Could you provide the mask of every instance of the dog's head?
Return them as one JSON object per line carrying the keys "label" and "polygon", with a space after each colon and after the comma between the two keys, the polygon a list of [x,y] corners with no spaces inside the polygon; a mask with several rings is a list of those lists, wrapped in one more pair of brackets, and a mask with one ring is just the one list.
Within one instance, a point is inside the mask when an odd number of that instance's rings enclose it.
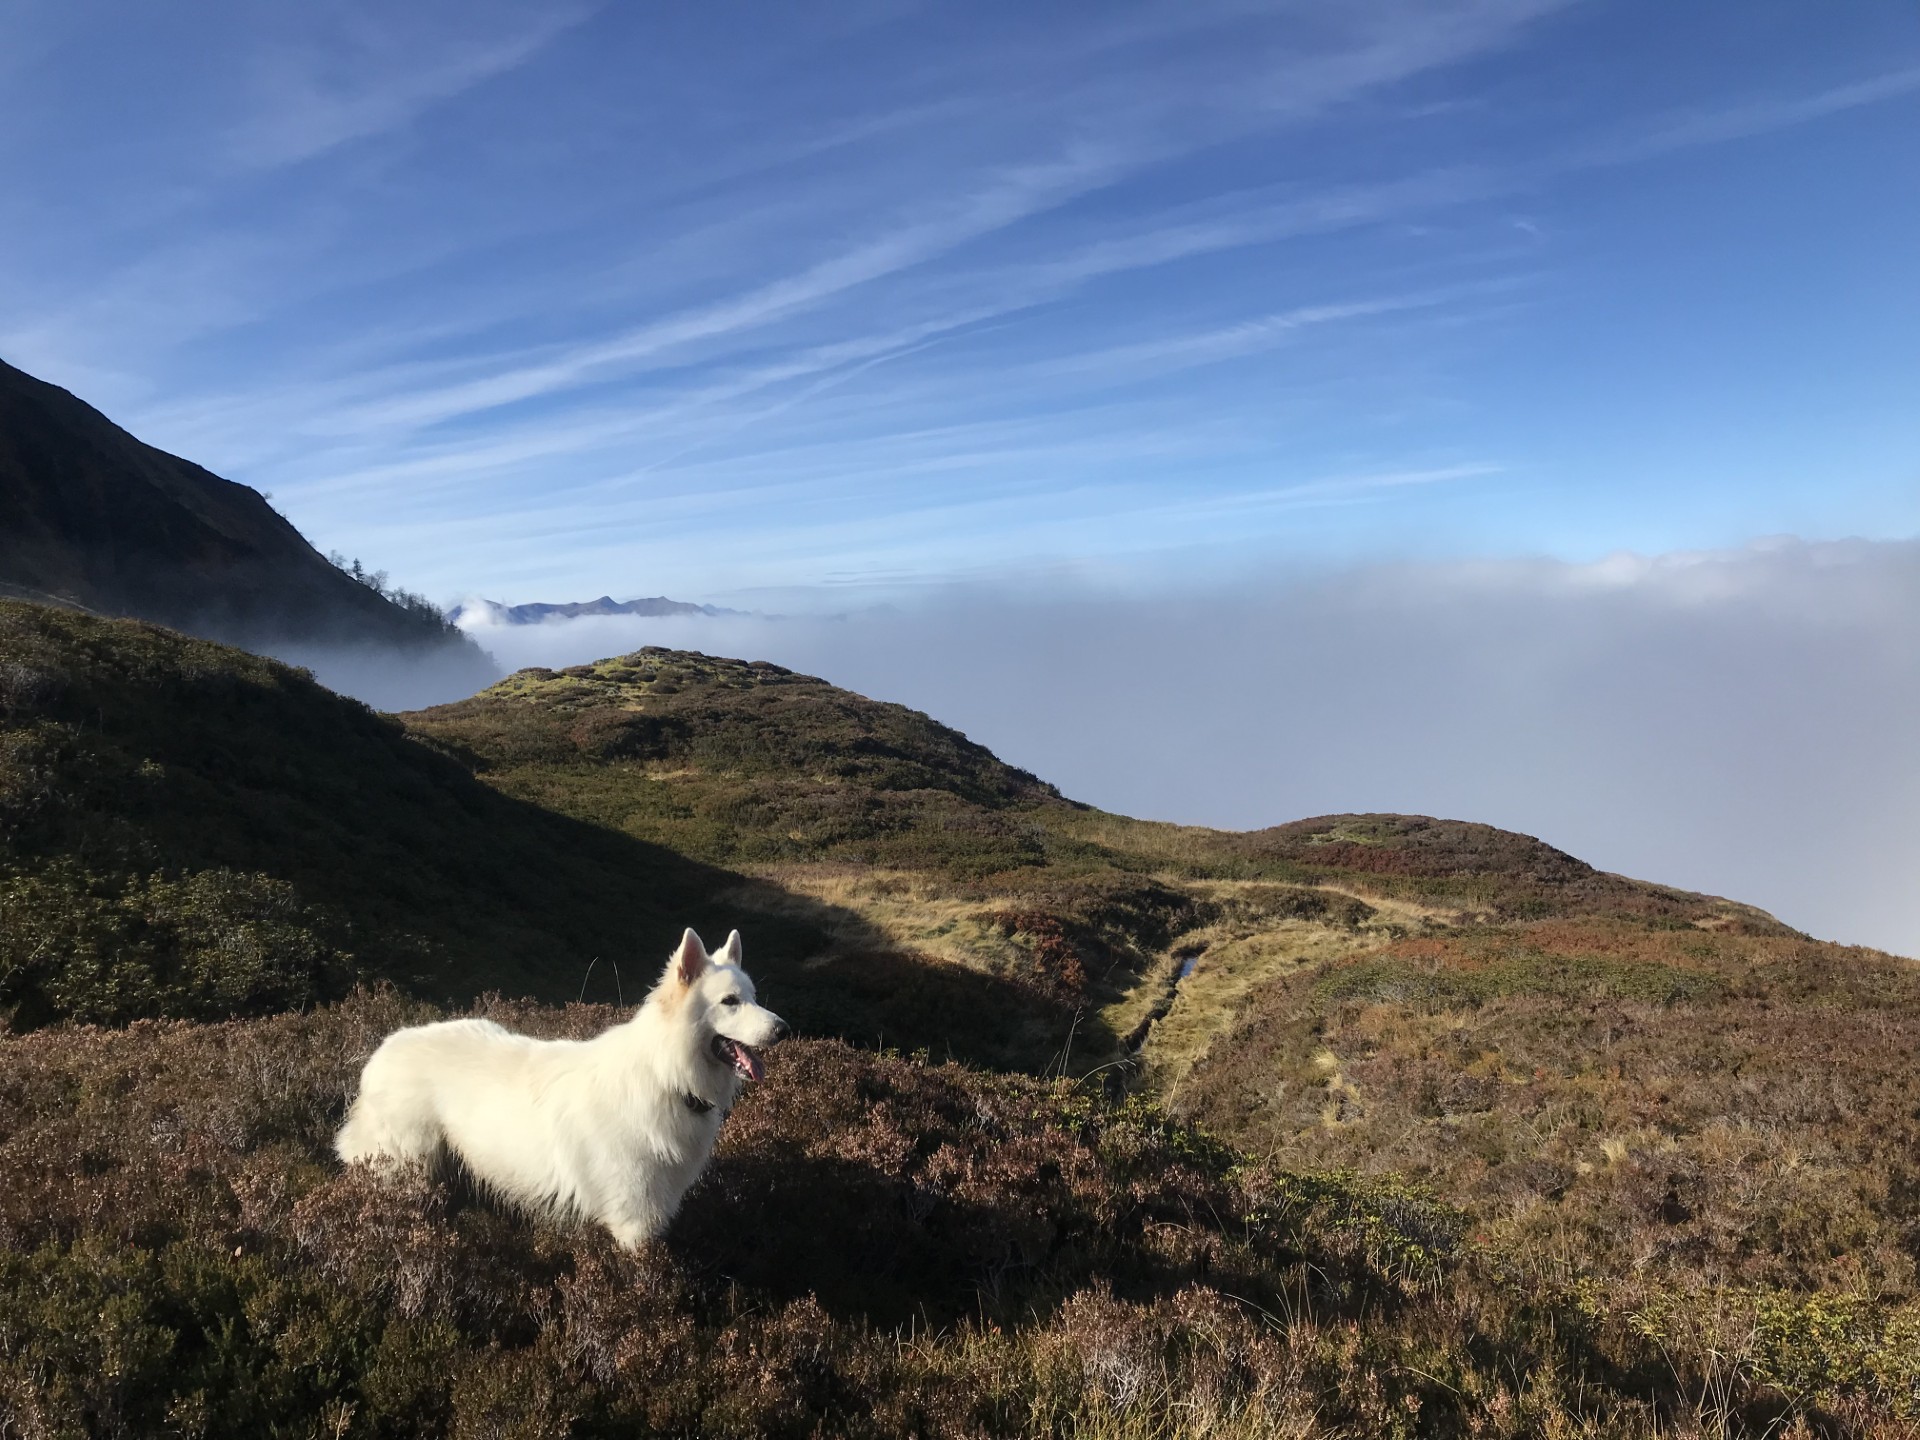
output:
{"label": "dog's head", "polygon": [[703,1055],[714,1064],[746,1080],[759,1080],[765,1075],[759,1051],[785,1037],[790,1029],[782,1018],[758,1004],[753,983],[742,967],[742,943],[739,931],[732,931],[718,955],[709,955],[699,936],[689,927],[668,966],[662,984],[673,992],[686,1017],[705,1037]]}

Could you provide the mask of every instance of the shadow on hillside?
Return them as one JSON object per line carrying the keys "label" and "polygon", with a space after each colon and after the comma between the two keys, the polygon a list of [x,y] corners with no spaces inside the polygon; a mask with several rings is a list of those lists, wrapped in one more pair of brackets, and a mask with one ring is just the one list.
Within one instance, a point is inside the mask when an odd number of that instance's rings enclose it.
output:
{"label": "shadow on hillside", "polygon": [[[747,965],[762,1003],[780,1014],[802,1035],[839,1038],[866,1049],[887,1048],[985,1067],[1038,1073],[1056,1062],[1071,1033],[1080,1053],[1105,1053],[1114,1040],[1098,1022],[1056,997],[1011,979],[891,948],[862,914],[684,856],[673,850],[528,804],[482,786],[492,803],[521,809],[521,823],[552,827],[566,836],[569,852],[595,855],[602,875],[637,877],[621,910],[634,922],[635,941],[616,965],[598,964],[578,982],[572,970],[530,978],[529,996],[546,1001],[639,1002],[683,928],[691,925],[714,948],[732,928],[742,931]],[[614,955],[615,936],[607,936],[595,954]],[[449,993],[446,998],[467,1001],[473,994]]]}
{"label": "shadow on hillside", "polygon": [[839,1038],[864,1048],[891,1048],[906,1053],[924,1051],[934,1061],[955,1060],[984,1067],[1040,1073],[1057,1064],[1071,1032],[1077,1053],[1106,1053],[1114,1041],[1097,1020],[1083,1014],[1076,1025],[1073,1007],[1062,1000],[1015,981],[952,964],[886,950],[858,950],[814,964],[772,968],[750,960],[763,1001],[783,1014],[800,1034]]}
{"label": "shadow on hillside", "polygon": [[[495,868],[485,880],[501,904],[525,917],[550,914],[558,901],[577,924],[566,937],[568,956],[523,969],[523,993],[551,1004],[577,1000],[635,1005],[652,985],[682,929],[691,926],[715,949],[731,929],[741,930],[760,999],[804,1035],[841,1038],[868,1049],[886,1047],[995,1068],[1039,1072],[1056,1056],[1074,1023],[1072,1007],[1011,980],[871,944],[848,951],[849,937],[868,937],[872,928],[859,913],[681,855],[673,850],[503,794],[473,777],[456,761],[436,756],[450,771],[443,783],[474,788],[470,802],[490,828],[550,835],[549,864]],[[475,974],[463,985],[456,961],[439,975],[437,987],[408,986],[426,998],[465,1004],[506,977]],[[1078,1033],[1091,1048],[1098,1039],[1083,1018]]]}
{"label": "shadow on hillside", "polygon": [[[1044,1068],[1072,1020],[1044,995],[1008,981],[890,952],[853,911],[785,891],[628,833],[630,799],[610,790],[590,811],[562,814],[536,766],[497,786],[484,757],[330,691],[299,670],[153,626],[10,602],[0,610],[0,839],[6,863],[0,882],[0,1025],[22,1031],[65,1020],[115,1025],[146,1017],[215,1020],[308,1008],[385,981],[418,998],[462,1006],[491,991],[549,1001],[639,1002],[688,925],[717,945],[733,927],[744,932],[751,971],[799,1030],[1015,1068]],[[539,731],[515,742],[573,753],[573,741]]]}
{"label": "shadow on hillside", "polygon": [[1096,1222],[1061,1196],[1050,1202],[1015,1194],[996,1204],[954,1198],[925,1177],[903,1180],[874,1165],[840,1157],[737,1154],[717,1156],[670,1231],[671,1249],[690,1267],[785,1303],[811,1295],[837,1319],[866,1320],[886,1329],[916,1323],[936,1328],[983,1317],[1014,1324],[1097,1277],[1131,1299],[1173,1293],[1205,1270],[1154,1257],[1140,1247],[1115,1245],[1116,1236],[1092,1234]]}

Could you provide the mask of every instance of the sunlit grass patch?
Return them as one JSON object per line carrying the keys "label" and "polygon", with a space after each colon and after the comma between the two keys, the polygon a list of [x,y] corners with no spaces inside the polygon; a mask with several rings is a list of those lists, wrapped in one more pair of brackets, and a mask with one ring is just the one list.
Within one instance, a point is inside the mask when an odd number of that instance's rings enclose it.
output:
{"label": "sunlit grass patch", "polygon": [[762,872],[774,885],[741,889],[738,894],[755,908],[810,918],[831,915],[837,918],[825,924],[830,948],[814,959],[821,963],[835,954],[887,945],[989,972],[1004,973],[1017,967],[1025,953],[994,917],[1006,908],[1006,898],[960,888],[937,874],[876,869],[872,867],[824,864],[771,866]]}
{"label": "sunlit grass patch", "polygon": [[1178,951],[1191,954],[1191,972],[1179,982],[1168,1012],[1153,1024],[1143,1055],[1146,1083],[1160,1094],[1175,1095],[1189,1070],[1244,1012],[1251,994],[1306,965],[1342,958],[1380,946],[1384,938],[1361,932],[1293,920],[1247,934],[1211,934],[1206,929],[1185,937]]}

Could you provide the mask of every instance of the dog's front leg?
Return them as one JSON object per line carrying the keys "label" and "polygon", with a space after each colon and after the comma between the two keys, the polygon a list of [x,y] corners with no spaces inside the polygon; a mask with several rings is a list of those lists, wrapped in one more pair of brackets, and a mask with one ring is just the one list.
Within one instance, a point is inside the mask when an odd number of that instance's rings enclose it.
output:
{"label": "dog's front leg", "polygon": [[643,1203],[629,1203],[605,1216],[604,1223],[618,1245],[630,1251],[638,1250],[662,1233],[671,1217]]}
{"label": "dog's front leg", "polygon": [[651,1232],[643,1225],[634,1220],[607,1221],[607,1227],[616,1242],[621,1248],[631,1251],[636,1251],[642,1248],[651,1237]]}

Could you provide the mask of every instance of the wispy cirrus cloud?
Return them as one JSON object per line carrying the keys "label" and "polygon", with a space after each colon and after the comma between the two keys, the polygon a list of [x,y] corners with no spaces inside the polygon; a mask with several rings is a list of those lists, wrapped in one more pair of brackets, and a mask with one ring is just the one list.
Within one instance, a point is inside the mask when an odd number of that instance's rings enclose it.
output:
{"label": "wispy cirrus cloud", "polygon": [[[553,544],[591,546],[596,564],[635,572],[660,565],[647,522],[694,488],[770,508],[769,528],[835,515],[852,529],[939,512],[1005,525],[1000,495],[1026,495],[1038,533],[1070,545],[1076,504],[1084,537],[1114,537],[1094,489],[1195,489],[1227,499],[1345,473],[1420,473],[1496,463],[1513,486],[1544,458],[1487,423],[1539,373],[1542,347],[1602,352],[1593,317],[1567,317],[1584,284],[1581,217],[1543,213],[1635,163],[1906,103],[1913,85],[1888,46],[1829,67],[1718,75],[1608,106],[1609,82],[1633,59],[1592,49],[1595,7],[1473,1],[1120,6],[1074,25],[1026,8],[986,8],[955,29],[933,13],[839,15],[808,24],[768,7],[748,34],[695,15],[667,27],[630,9],[385,9],[335,0],[293,16],[233,16],[201,37],[181,130],[131,154],[153,159],[105,226],[73,228],[101,251],[64,267],[34,252],[36,225],[0,234],[0,265],[57,278],[0,300],[0,349],[88,392],[149,437],[266,487],[326,544],[430,545],[413,517],[437,510],[496,543],[441,549],[406,565],[413,582],[448,591],[477,556],[509,553],[527,516],[601,506],[602,525],[557,520]],[[1609,371],[1608,397],[1643,364]]]}
{"label": "wispy cirrus cloud", "polygon": [[[1144,94],[1122,75],[1095,75],[1079,83],[1026,89],[1013,107],[1037,135],[1055,134],[1054,153],[1012,161],[982,155],[978,172],[919,200],[923,213],[735,295],[654,319],[623,333],[550,349],[527,360],[497,355],[488,373],[462,384],[420,391],[352,412],[351,423],[425,426],[669,365],[696,347],[754,334],[882,279],[915,269],[1148,170],[1274,124],[1299,121],[1352,97],[1500,44],[1566,0],[1518,0],[1428,15],[1396,12],[1394,25],[1346,24],[1348,43],[1295,53],[1291,46],[1272,47],[1211,80],[1203,99],[1179,86]],[[1417,204],[1460,200],[1471,188],[1459,175],[1418,176],[1395,185],[1321,195],[1212,222],[1164,224],[1129,241],[1102,241],[1064,262],[1031,262],[978,277],[1007,296],[992,309],[1007,313],[1045,303],[1087,280],[1302,233],[1359,225]],[[1134,17],[1104,35],[1096,26],[1083,48],[1096,52],[1161,41],[1168,34],[1244,16],[1231,7],[1212,15]],[[992,101],[965,108],[920,105],[849,127],[861,138],[943,114],[997,134]],[[848,134],[834,134],[790,154],[848,144]],[[1343,27],[1330,10],[1318,21],[1337,35]],[[973,323],[983,312],[973,305],[959,323]]]}
{"label": "wispy cirrus cloud", "polygon": [[740,295],[655,320],[626,333],[589,342],[533,364],[510,367],[467,384],[419,394],[352,414],[348,420],[429,425],[460,415],[498,407],[588,382],[607,370],[670,357],[692,345],[758,329],[820,305],[849,290],[931,260],[958,247],[1082,194],[1118,172],[1122,164],[1113,157],[1094,154],[1067,158],[990,179],[979,192],[929,218],[914,220]]}
{"label": "wispy cirrus cloud", "polygon": [[562,34],[589,19],[596,4],[556,3],[533,8],[462,4],[452,10],[331,2],[297,7],[282,18],[282,27],[255,50],[244,72],[251,104],[229,129],[225,151],[242,168],[272,168],[309,160],[345,144],[374,137],[408,123],[428,109],[518,67]]}
{"label": "wispy cirrus cloud", "polygon": [[1905,98],[1920,90],[1920,66],[1909,66],[1803,94],[1775,96],[1668,116],[1640,133],[1602,144],[1577,157],[1573,163],[1627,163],[1669,152],[1742,140],[1826,119],[1846,112]]}
{"label": "wispy cirrus cloud", "polygon": [[[565,453],[650,430],[660,420],[754,394],[786,380],[866,366],[923,346],[942,335],[1057,301],[1093,281],[1287,239],[1384,224],[1532,190],[1557,175],[1679,148],[1720,143],[1905,94],[1920,72],[1903,72],[1797,99],[1679,120],[1636,138],[1505,171],[1454,168],[1308,195],[1242,194],[1209,203],[1212,214],[1165,217],[1056,257],[941,276],[941,288],[997,297],[890,334],[852,337],[795,352],[793,357],[705,387],[697,396],[611,422],[564,425],[569,442],[535,435],[522,444],[483,444],[474,451],[477,464]],[[458,383],[409,389],[406,369],[369,374],[343,387],[323,425],[338,432],[406,433],[530,400],[712,360],[714,345],[751,345],[758,331],[833,303],[846,292],[935,260],[972,241],[1073,200],[1126,172],[1125,159],[1084,158],[1016,176],[944,215],[916,221],[741,295],[523,361],[511,356],[461,360],[460,369],[482,372]],[[1435,303],[1425,299],[1303,306],[1189,335],[1173,335],[1040,363],[1060,375],[1137,365],[1200,363],[1260,349],[1265,341],[1314,323]],[[459,446],[421,464],[428,471],[460,463]],[[369,473],[374,481],[414,472],[404,466]],[[355,401],[354,388],[385,391],[380,400]]]}
{"label": "wispy cirrus cloud", "polygon": [[1075,353],[1031,366],[1029,373],[1061,376],[1098,375],[1108,378],[1144,373],[1153,374],[1231,360],[1285,343],[1323,326],[1431,309],[1461,300],[1475,291],[1512,289],[1510,282],[1493,286],[1468,287],[1446,291],[1300,306],[1284,311],[1234,321],[1228,325]]}

